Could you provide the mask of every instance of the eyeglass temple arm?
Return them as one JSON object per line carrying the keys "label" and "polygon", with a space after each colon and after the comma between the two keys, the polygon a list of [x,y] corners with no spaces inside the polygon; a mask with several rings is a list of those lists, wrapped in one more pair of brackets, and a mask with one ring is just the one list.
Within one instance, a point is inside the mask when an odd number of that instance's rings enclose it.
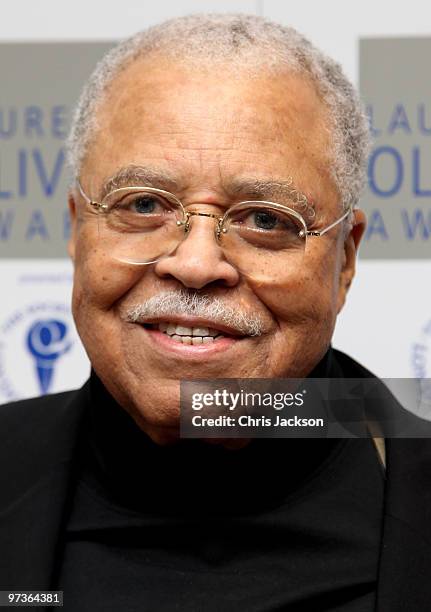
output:
{"label": "eyeglass temple arm", "polygon": [[80,179],[76,179],[76,184],[79,191],[79,192],[86,202],[90,204],[92,203],[92,201],[87,195],[84,191],[79,180]]}
{"label": "eyeglass temple arm", "polygon": [[102,209],[106,207],[103,204],[93,201],[84,191],[79,180],[77,178],[76,182],[79,192],[86,202],[88,204],[94,208],[97,209]]}
{"label": "eyeglass temple arm", "polygon": [[350,205],[348,209],[341,217],[331,224],[322,230],[316,231],[312,231],[314,230],[307,231],[307,235],[312,236],[321,236],[340,223],[352,212],[352,208]]}

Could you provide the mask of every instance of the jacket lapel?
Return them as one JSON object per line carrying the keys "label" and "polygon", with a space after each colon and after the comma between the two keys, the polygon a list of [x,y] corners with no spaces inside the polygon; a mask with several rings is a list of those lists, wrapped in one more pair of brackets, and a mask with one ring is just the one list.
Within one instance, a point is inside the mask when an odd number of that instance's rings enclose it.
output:
{"label": "jacket lapel", "polygon": [[[1,491],[0,514],[0,589],[37,590],[52,589],[56,568],[55,562],[72,482],[74,452],[78,436],[78,427],[86,402],[87,384],[82,389],[69,395],[65,405],[58,406],[62,418],[54,417],[54,428],[58,429],[56,438],[51,429],[47,442],[56,441],[50,448],[44,448],[40,453],[45,455],[40,463],[34,468],[35,459],[29,458],[26,465],[27,457],[9,457],[9,461],[21,461],[25,464],[20,469],[21,474],[31,473],[31,481],[14,482],[6,476],[4,487],[8,486],[12,494],[5,490]],[[57,407],[50,405],[47,411],[55,411]],[[3,464],[2,468],[7,474],[7,464]],[[41,432],[35,431],[35,440]],[[26,410],[33,410],[30,404]]]}
{"label": "jacket lapel", "polygon": [[[384,512],[377,587],[375,612],[423,612],[431,608],[431,438],[411,438],[385,439],[386,473]],[[333,378],[343,377],[350,378],[375,378],[370,372],[339,351],[330,350],[329,355],[330,370],[327,375]],[[378,409],[380,416],[382,407],[379,401]],[[419,431],[427,431],[422,426]]]}
{"label": "jacket lapel", "polygon": [[429,610],[431,601],[431,488],[430,484],[431,464],[431,439],[387,439],[386,443],[387,459],[387,474],[383,530],[378,579],[376,612],[397,612]]}

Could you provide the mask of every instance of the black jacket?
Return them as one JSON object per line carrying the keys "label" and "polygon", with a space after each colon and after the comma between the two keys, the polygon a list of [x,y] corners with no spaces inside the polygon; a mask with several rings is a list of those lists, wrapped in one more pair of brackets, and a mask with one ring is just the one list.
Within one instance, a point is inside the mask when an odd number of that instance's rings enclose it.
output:
{"label": "black jacket", "polygon": [[[87,403],[88,381],[81,389],[0,406],[0,590],[51,590],[56,564],[57,552],[69,502],[79,428]],[[425,612],[431,609],[431,439],[386,439],[386,475],[383,532],[378,575],[377,612]],[[368,371],[343,353],[331,350],[329,377],[361,378],[373,376]]]}

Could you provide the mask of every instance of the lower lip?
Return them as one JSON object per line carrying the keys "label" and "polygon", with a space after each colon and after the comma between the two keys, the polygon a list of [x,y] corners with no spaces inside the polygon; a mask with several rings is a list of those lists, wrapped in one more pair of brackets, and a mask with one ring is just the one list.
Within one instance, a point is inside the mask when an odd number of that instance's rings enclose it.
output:
{"label": "lower lip", "polygon": [[153,343],[168,351],[187,357],[188,356],[192,357],[207,356],[225,351],[242,340],[241,338],[224,337],[206,344],[192,345],[184,344],[170,338],[170,336],[156,329],[142,327],[148,334]]}

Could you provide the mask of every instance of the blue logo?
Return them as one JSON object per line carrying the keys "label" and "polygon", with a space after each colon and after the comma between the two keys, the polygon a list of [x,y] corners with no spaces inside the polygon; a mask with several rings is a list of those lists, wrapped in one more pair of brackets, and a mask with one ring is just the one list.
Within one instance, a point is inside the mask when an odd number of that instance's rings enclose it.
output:
{"label": "blue logo", "polygon": [[0,320],[0,403],[22,399],[48,393],[54,393],[79,386],[88,375],[88,362],[77,335],[69,305],[53,301],[24,303],[20,309],[11,311],[5,320]]}
{"label": "blue logo", "polygon": [[422,400],[427,407],[428,414],[431,414],[431,319],[422,327],[420,336],[416,342],[412,344],[411,361],[412,369],[416,378],[421,380],[420,381]]}
{"label": "blue logo", "polygon": [[27,334],[27,347],[35,362],[35,366],[41,394],[45,394],[49,391],[51,384],[55,366],[58,359],[71,348],[72,343],[68,338],[68,327],[63,321],[51,319],[49,320],[36,320],[31,326]]}
{"label": "blue logo", "polygon": [[431,319],[422,327],[420,336],[416,342],[412,345],[411,362],[412,367],[415,377],[420,379],[431,378]]}

